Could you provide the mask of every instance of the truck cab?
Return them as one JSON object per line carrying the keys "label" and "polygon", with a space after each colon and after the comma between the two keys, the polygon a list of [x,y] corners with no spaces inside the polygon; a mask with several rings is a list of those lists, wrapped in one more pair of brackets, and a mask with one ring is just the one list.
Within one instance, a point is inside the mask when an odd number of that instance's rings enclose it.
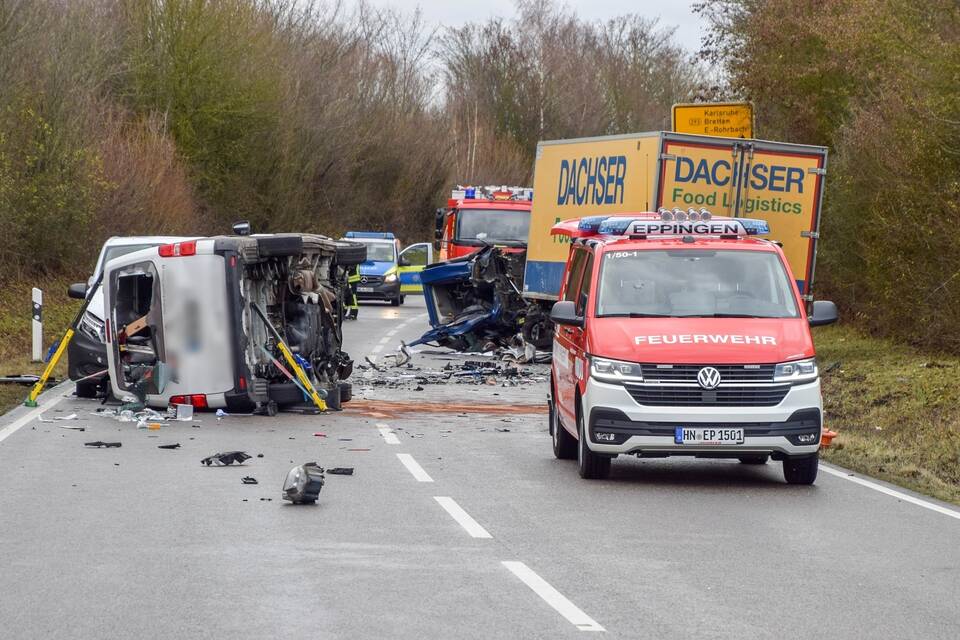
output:
{"label": "truck cab", "polygon": [[766,221],[713,217],[708,211],[691,209],[577,219],[556,224],[551,234],[569,237],[571,245],[558,300],[550,313],[555,329],[549,406],[550,428],[556,458],[577,458],[581,478],[605,478],[612,462],[620,453],[646,457],[691,456],[705,458],[733,458],[747,464],[764,464],[770,459],[782,461],[785,479],[790,484],[812,484],[816,479],[823,422],[819,375],[810,327],[837,321],[836,306],[825,300],[806,305],[779,244],[758,237],[768,232]]}
{"label": "truck cab", "polygon": [[529,188],[500,186],[496,187],[459,187],[453,191],[446,207],[437,211],[436,239],[434,246],[439,252],[439,260],[445,261],[467,256],[487,246],[493,245],[520,252],[526,249],[529,230],[533,191]]}

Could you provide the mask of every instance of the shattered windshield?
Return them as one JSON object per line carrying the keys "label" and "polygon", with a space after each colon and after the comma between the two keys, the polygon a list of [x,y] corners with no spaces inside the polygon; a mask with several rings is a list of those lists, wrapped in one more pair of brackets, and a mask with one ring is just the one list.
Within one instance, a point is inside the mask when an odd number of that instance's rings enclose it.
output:
{"label": "shattered windshield", "polygon": [[395,262],[395,250],[394,243],[390,242],[367,242],[367,261],[390,262]]}
{"label": "shattered windshield", "polygon": [[600,277],[596,316],[797,318],[799,314],[787,274],[777,255],[769,252],[726,250],[630,250],[605,252]]}
{"label": "shattered windshield", "polygon": [[456,239],[465,244],[513,244],[518,243],[526,245],[530,221],[530,212],[523,210],[506,210],[460,209],[458,217],[458,226]]}

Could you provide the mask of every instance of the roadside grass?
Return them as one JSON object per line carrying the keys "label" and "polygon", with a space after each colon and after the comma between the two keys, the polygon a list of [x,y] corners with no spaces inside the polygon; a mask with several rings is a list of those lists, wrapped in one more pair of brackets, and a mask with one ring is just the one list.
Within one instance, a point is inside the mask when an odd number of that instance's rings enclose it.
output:
{"label": "roadside grass", "polygon": [[[82,280],[68,277],[47,277],[41,279],[0,282],[0,375],[27,374],[41,374],[46,363],[31,363],[31,287],[36,286],[42,289],[44,298],[44,356],[52,344],[61,338],[80,306],[81,301],[70,299],[65,291],[71,282]],[[0,414],[22,403],[30,391],[30,387],[13,384],[0,384]],[[65,354],[52,374],[58,379],[62,379],[67,375],[66,358]]]}
{"label": "roadside grass", "polygon": [[960,505],[960,386],[957,382],[960,371],[960,357],[920,351],[891,341],[867,336],[848,326],[836,325],[814,329],[814,336],[823,385],[825,426],[840,433],[824,456],[827,461]]}

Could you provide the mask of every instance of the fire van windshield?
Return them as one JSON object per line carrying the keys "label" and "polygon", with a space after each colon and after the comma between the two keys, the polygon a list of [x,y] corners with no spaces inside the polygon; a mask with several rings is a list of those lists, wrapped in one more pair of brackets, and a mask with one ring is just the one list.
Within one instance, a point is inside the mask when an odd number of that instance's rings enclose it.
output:
{"label": "fire van windshield", "polygon": [[509,210],[461,209],[459,215],[458,227],[456,236],[457,242],[467,245],[499,244],[507,245],[526,244],[528,235],[530,222],[530,212],[523,210]]}
{"label": "fire van windshield", "polygon": [[725,317],[748,318],[799,318],[799,313],[787,272],[776,254],[768,252],[728,250],[630,250],[606,252],[603,257],[596,309],[596,317]]}

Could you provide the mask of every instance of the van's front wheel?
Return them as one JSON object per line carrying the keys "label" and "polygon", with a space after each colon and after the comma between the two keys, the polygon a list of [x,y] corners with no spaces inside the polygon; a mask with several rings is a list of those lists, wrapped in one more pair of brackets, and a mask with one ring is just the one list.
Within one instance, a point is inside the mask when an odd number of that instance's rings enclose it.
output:
{"label": "van's front wheel", "polygon": [[805,485],[812,485],[815,481],[818,474],[819,458],[819,454],[816,453],[811,455],[798,458],[788,458],[783,461],[783,471],[785,479],[788,484]]}
{"label": "van's front wheel", "polygon": [[562,425],[559,418],[558,411],[552,392],[548,404],[549,418],[549,425],[552,438],[553,452],[557,459],[562,459],[569,460],[577,458],[577,444],[573,437]]}
{"label": "van's front wheel", "polygon": [[577,445],[578,468],[581,478],[588,479],[605,479],[609,476],[611,463],[611,458],[599,455],[591,451],[587,443],[587,437],[583,412],[578,405],[577,418],[578,433],[579,439]]}

